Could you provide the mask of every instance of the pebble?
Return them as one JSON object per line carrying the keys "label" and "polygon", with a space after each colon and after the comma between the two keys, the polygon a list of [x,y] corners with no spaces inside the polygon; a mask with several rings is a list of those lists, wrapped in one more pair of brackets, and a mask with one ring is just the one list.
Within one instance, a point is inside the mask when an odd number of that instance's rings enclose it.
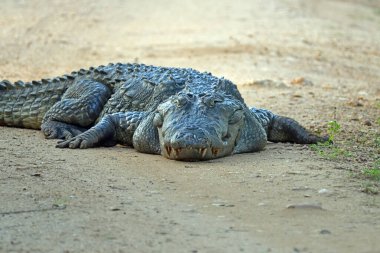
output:
{"label": "pebble", "polygon": [[66,205],[64,204],[54,204],[53,203],[52,208],[60,210],[66,209]]}
{"label": "pebble", "polygon": [[306,186],[299,186],[301,187],[296,187],[292,188],[292,191],[303,191],[311,189],[310,188]]}
{"label": "pebble", "polygon": [[363,101],[362,99],[358,99],[356,100],[352,100],[348,102],[348,105],[355,107],[363,107],[364,105]]}
{"label": "pebble", "polygon": [[250,83],[249,83],[245,85],[251,86],[255,86],[270,87],[281,88],[285,88],[289,86],[284,82],[282,81],[276,81],[268,79],[264,79],[266,80],[260,80],[254,81]]}
{"label": "pebble", "polygon": [[331,231],[330,231],[326,229],[323,229],[318,233],[323,234],[331,234]]}
{"label": "pebble", "polygon": [[236,205],[231,204],[221,203],[212,203],[213,206],[224,207],[233,207]]}
{"label": "pebble", "polygon": [[287,204],[287,209],[314,209],[323,210],[323,209],[321,204],[289,204],[288,206]]}
{"label": "pebble", "polygon": [[330,193],[330,191],[324,188],[320,189],[318,192],[319,194],[323,194]]}
{"label": "pebble", "polygon": [[305,77],[297,77],[290,81],[291,84],[294,85],[308,86],[312,86],[314,85],[312,81],[309,80],[304,78]]}

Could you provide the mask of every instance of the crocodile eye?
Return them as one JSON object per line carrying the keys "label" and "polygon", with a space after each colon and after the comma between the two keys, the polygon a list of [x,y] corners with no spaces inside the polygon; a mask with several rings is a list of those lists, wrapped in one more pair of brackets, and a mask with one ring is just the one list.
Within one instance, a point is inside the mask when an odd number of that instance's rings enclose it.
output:
{"label": "crocodile eye", "polygon": [[163,123],[163,119],[162,115],[158,112],[157,112],[154,117],[153,120],[153,125],[156,127],[160,127],[158,128],[162,127]]}
{"label": "crocodile eye", "polygon": [[224,102],[223,101],[223,99],[221,97],[207,96],[203,99],[203,103],[207,105],[209,107],[214,107],[216,103]]}
{"label": "crocodile eye", "polygon": [[231,124],[235,124],[241,120],[244,116],[243,110],[236,110],[231,116],[228,123]]}
{"label": "crocodile eye", "polygon": [[176,82],[177,87],[184,87],[186,83],[185,81],[180,80]]}

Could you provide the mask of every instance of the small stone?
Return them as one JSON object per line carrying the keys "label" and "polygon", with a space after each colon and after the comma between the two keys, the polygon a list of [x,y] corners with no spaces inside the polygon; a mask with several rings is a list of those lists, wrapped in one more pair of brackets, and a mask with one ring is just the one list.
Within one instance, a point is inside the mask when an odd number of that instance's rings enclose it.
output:
{"label": "small stone", "polygon": [[324,188],[321,189],[317,192],[320,194],[325,194],[330,192],[330,191]]}
{"label": "small stone", "polygon": [[323,229],[318,233],[323,234],[331,234],[331,231],[330,231],[326,229]]}
{"label": "small stone", "polygon": [[289,204],[287,207],[287,209],[314,209],[323,210],[322,206],[320,205],[322,204]]}
{"label": "small stone", "polygon": [[296,187],[292,188],[292,191],[305,191],[311,189],[309,187],[305,186],[299,186],[301,187]]}
{"label": "small stone", "polygon": [[263,80],[257,80],[247,84],[245,85],[252,86],[270,87],[277,88],[284,88],[289,87],[284,82],[280,80],[279,81],[269,80],[271,79],[267,79]]}
{"label": "small stone", "polygon": [[64,204],[58,204],[56,203],[52,205],[52,208],[60,210],[66,209],[66,205]]}
{"label": "small stone", "polygon": [[212,203],[212,206],[219,206],[217,207],[221,206],[225,206],[225,204],[223,203]]}
{"label": "small stone", "polygon": [[355,107],[360,107],[364,106],[363,102],[359,100],[355,100],[348,102],[348,105]]}
{"label": "small stone", "polygon": [[289,82],[293,85],[308,86],[312,86],[314,85],[312,81],[308,80],[303,77],[297,77],[299,78],[295,78]]}

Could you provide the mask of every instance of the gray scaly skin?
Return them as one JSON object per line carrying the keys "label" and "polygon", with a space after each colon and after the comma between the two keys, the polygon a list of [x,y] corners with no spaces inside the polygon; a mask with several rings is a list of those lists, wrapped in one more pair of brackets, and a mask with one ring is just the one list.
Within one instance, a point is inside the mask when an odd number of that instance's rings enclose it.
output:
{"label": "gray scaly skin", "polygon": [[26,83],[19,81],[13,84],[5,80],[0,83],[0,125],[37,129],[41,129],[46,138],[62,139],[56,147],[63,148],[89,148],[98,146],[129,145],[142,153],[160,154],[170,159],[191,161],[213,159],[237,153],[261,151],[268,141],[277,142],[293,142],[303,144],[315,143],[327,140],[310,133],[294,120],[274,114],[267,110],[247,107],[236,86],[230,81],[191,69],[158,67],[139,64],[123,64],[119,63],[82,70],[61,77]]}

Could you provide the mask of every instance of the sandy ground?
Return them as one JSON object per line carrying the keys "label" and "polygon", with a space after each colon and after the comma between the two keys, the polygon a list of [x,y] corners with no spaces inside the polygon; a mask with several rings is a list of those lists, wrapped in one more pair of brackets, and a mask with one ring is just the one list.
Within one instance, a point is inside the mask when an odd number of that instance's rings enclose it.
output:
{"label": "sandy ground", "polygon": [[[0,127],[0,252],[285,252],[356,252],[371,253],[380,252],[380,196],[376,192],[378,184],[362,176],[362,170],[373,165],[379,157],[380,59],[380,5],[379,1],[273,0],[147,1],[96,0],[88,1],[40,1],[2,0],[0,20],[0,79],[25,81],[64,74],[80,68],[116,62],[140,62],[148,64],[194,68],[228,78],[237,83],[248,105],[267,108],[277,113],[293,117],[315,131],[326,133],[327,121],[336,120],[343,126],[336,139],[337,146],[352,154],[348,157],[324,158],[305,145],[271,144],[262,152],[232,156],[207,162],[190,163],[171,161],[159,156],[140,154],[127,147],[100,148],[85,150],[55,150],[55,140],[45,140],[39,131]],[[267,78],[273,82],[257,82]]]}

